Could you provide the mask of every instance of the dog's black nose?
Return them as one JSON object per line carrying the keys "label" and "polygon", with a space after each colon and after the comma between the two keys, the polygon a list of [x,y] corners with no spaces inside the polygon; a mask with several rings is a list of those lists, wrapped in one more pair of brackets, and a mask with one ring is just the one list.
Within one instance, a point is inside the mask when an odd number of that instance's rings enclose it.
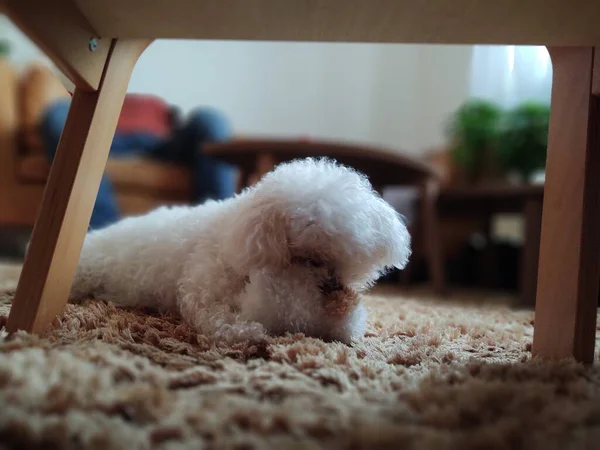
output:
{"label": "dog's black nose", "polygon": [[343,290],[343,286],[334,272],[330,270],[328,276],[319,286],[320,291],[326,296],[334,292]]}

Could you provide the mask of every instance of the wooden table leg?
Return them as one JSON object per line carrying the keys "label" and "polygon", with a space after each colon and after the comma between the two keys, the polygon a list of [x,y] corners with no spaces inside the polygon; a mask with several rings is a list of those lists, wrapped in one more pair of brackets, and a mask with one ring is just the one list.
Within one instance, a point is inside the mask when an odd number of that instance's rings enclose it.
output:
{"label": "wooden table leg", "polygon": [[439,184],[432,180],[427,180],[422,187],[422,222],[424,229],[423,238],[427,254],[428,267],[435,295],[446,295],[447,291],[445,282],[444,265],[442,242],[440,234],[439,219],[437,211],[437,203],[439,192]]}
{"label": "wooden table leg", "polygon": [[599,116],[600,94],[599,66],[595,58],[595,49],[590,47],[549,48],[553,64],[552,110],[551,114],[544,199],[533,346],[534,355],[552,358],[573,357],[586,363],[593,362],[598,291],[600,247],[600,190],[598,183],[600,176]]}
{"label": "wooden table leg", "polygon": [[521,259],[520,282],[520,302],[522,306],[532,307],[535,305],[538,273],[538,267],[540,247],[540,237],[543,201],[541,197],[531,196],[525,200],[524,213],[525,226],[523,252]]}
{"label": "wooden table leg", "polygon": [[114,41],[108,54],[98,91],[86,92],[76,90],[46,186],[40,211],[36,222],[7,325],[7,331],[24,330],[30,332],[41,332],[61,313],[67,301],[73,278],[78,262],[81,248],[88,226],[119,115],[132,71],[138,58],[150,41],[131,40],[127,41]]}
{"label": "wooden table leg", "polygon": [[251,174],[247,170],[243,168],[239,168],[238,173],[236,192],[239,193],[249,186]]}

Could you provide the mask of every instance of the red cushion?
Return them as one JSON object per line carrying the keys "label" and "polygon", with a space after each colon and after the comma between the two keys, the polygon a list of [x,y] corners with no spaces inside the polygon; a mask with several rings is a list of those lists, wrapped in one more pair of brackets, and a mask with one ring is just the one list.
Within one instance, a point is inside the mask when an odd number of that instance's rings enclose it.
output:
{"label": "red cushion", "polygon": [[155,96],[143,94],[127,94],[125,98],[122,110],[117,125],[117,131],[127,133],[147,133],[163,138],[167,137],[170,132],[170,105],[162,99]]}
{"label": "red cushion", "polygon": [[[126,133],[148,133],[163,138],[167,137],[171,130],[170,109],[170,105],[162,99],[155,96],[144,94],[126,94],[121,112],[119,118],[116,131]],[[73,92],[69,92],[69,96],[73,97]]]}

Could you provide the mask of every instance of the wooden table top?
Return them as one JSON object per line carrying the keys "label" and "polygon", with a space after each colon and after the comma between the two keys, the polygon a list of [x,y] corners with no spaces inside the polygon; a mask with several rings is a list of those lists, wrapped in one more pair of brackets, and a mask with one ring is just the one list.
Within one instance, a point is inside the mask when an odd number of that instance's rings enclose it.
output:
{"label": "wooden table top", "polygon": [[[364,42],[530,44],[559,45],[591,45],[600,43],[600,2],[595,0],[475,0],[73,0],[100,37],[115,38],[165,38]],[[33,0],[5,0],[10,1],[37,1]]]}
{"label": "wooden table top", "polygon": [[139,39],[149,43],[156,39],[179,39],[329,42],[488,44],[534,44],[552,46],[595,46],[600,44],[600,0],[578,0],[576,4],[566,0],[223,0],[0,0],[0,12],[6,13],[50,58],[81,90],[94,90],[98,88],[103,68],[113,39]]}

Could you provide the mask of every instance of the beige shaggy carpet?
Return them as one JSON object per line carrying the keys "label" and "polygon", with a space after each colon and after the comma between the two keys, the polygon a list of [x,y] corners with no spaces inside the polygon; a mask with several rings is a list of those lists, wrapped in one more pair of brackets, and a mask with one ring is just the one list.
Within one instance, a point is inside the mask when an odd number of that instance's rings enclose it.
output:
{"label": "beige shaggy carpet", "polygon": [[[589,449],[600,448],[600,371],[597,366],[586,368],[569,361],[547,363],[531,360],[532,312],[514,311],[503,305],[413,300],[385,294],[367,297],[371,321],[364,341],[353,347],[294,336],[275,338],[265,347],[218,347],[172,317],[158,317],[139,311],[127,311],[99,302],[69,306],[62,322],[39,338],[21,333],[0,339],[0,448],[189,449],[215,448],[334,449]],[[18,270],[5,267],[0,271],[0,316],[8,313]]]}

